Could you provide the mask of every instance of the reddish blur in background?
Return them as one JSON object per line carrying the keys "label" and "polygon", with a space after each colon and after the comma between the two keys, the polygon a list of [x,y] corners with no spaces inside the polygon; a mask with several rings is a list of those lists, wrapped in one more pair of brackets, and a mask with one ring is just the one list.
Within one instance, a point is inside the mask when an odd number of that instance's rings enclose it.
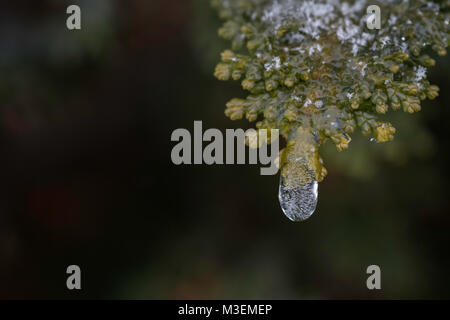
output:
{"label": "reddish blur in background", "polygon": [[[236,83],[221,83],[212,76],[220,51],[228,45],[216,36],[220,21],[206,0],[153,0],[19,1],[0,3],[0,298],[56,298],[193,299],[262,298],[267,299],[342,298],[450,298],[450,257],[449,151],[448,129],[450,125],[449,58],[437,58],[438,64],[429,74],[431,81],[441,87],[440,98],[424,103],[422,112],[413,116],[399,113],[391,117],[398,130],[396,141],[390,144],[372,144],[357,135],[348,152],[338,153],[326,146],[323,151],[330,176],[319,186],[319,203],[316,213],[305,223],[291,223],[282,213],[277,199],[278,176],[260,176],[258,166],[174,166],[170,160],[172,130],[181,127],[193,131],[193,120],[203,120],[203,128],[249,128],[247,121],[232,122],[222,114],[227,100],[245,94]],[[82,11],[82,31],[69,31],[66,27],[66,9],[69,4],[79,4]],[[66,287],[66,267],[72,264],[80,265],[82,272],[82,291],[69,291]],[[366,267],[372,264],[380,265],[382,273],[382,291],[369,291],[366,287]]]}

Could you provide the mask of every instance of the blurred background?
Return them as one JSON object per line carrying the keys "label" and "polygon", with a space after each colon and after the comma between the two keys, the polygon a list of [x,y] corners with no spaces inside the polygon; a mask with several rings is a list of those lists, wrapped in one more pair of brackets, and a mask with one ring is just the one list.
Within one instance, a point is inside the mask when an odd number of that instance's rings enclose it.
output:
{"label": "blurred background", "polygon": [[[0,298],[127,299],[199,299],[450,298],[450,204],[448,193],[450,183],[448,130],[450,123],[449,58],[436,58],[438,67],[430,70],[430,80],[441,88],[439,99],[423,102],[423,112],[413,115],[397,112],[388,116],[397,129],[396,141],[386,144],[370,143],[368,139],[356,133],[349,150],[339,154],[330,143],[321,150],[329,175],[319,187],[319,203],[315,214],[304,223],[292,223],[283,215],[278,202],[278,176],[261,176],[256,165],[174,166],[171,161],[171,132],[177,128],[185,128],[193,132],[193,120],[203,120],[203,128],[249,128],[247,121],[231,121],[224,116],[225,103],[232,98],[246,96],[238,82],[219,82],[212,75],[221,51],[229,46],[216,36],[220,22],[207,0],[144,0],[18,1],[0,3]],[[69,291],[66,287],[66,267],[72,264],[80,265],[82,272],[82,291]],[[366,267],[373,264],[380,265],[382,274],[382,290],[369,291],[366,287]],[[82,11],[82,31],[68,31],[66,26],[68,4],[78,4]]]}

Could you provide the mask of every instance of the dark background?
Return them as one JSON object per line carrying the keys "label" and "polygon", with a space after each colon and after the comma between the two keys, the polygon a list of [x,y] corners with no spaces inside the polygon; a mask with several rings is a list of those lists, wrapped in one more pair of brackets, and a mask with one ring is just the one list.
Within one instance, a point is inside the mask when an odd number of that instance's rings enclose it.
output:
{"label": "dark background", "polygon": [[[238,83],[217,81],[212,75],[221,50],[228,46],[216,36],[220,22],[206,0],[164,0],[18,1],[0,4],[0,298],[77,298],[212,299],[391,298],[450,298],[450,231],[448,128],[450,124],[449,103],[449,58],[437,58],[438,64],[429,75],[432,82],[440,86],[442,94],[436,100],[423,102],[423,111],[412,116],[398,112],[389,116],[398,130],[395,142],[376,145],[357,134],[348,151],[338,153],[330,143],[322,149],[329,175],[319,187],[319,203],[315,214],[305,223],[292,223],[282,214],[277,197],[279,176],[260,176],[258,166],[245,165],[192,165],[174,166],[170,160],[172,130],[186,128],[193,133],[193,120],[203,120],[203,128],[249,128],[247,121],[230,121],[223,113],[225,103],[232,98],[245,96]],[[66,9],[69,4],[80,4],[82,12],[82,31],[69,31],[66,27]],[[73,263],[82,268],[82,291],[66,290],[66,267]],[[372,264],[380,265],[382,273],[382,291],[369,291],[366,287],[366,267]]]}

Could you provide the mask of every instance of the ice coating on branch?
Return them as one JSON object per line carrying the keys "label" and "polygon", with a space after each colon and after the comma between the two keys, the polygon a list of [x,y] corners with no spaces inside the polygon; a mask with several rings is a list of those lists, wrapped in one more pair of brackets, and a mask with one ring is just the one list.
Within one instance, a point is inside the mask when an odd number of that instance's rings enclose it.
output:
{"label": "ice coating on branch", "polygon": [[[299,128],[295,133],[293,138],[289,144],[284,150],[280,164],[281,168],[279,191],[278,195],[281,208],[286,216],[293,221],[302,221],[308,219],[314,212],[316,208],[318,197],[318,180],[321,176],[326,174],[326,170],[323,168],[322,163],[317,151],[317,143],[313,131],[310,129]],[[319,176],[316,172],[320,172]]]}

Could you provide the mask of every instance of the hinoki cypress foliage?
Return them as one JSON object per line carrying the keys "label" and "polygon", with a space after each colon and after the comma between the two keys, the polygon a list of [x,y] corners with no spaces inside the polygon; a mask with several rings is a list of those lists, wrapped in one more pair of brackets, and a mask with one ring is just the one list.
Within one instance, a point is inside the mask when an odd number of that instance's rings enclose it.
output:
{"label": "hinoki cypress foliage", "polygon": [[[433,51],[441,56],[446,54],[449,31],[449,1],[402,0],[373,1],[359,0],[211,0],[224,22],[218,34],[231,42],[231,48],[223,52],[214,74],[220,80],[240,80],[243,89],[250,92],[246,99],[234,98],[227,103],[225,113],[232,120],[246,118],[251,122],[255,120],[257,129],[279,129],[281,134],[287,141],[287,146],[280,153],[281,178],[280,189],[280,201],[284,212],[291,220],[304,220],[314,212],[317,200],[317,184],[328,174],[319,153],[319,146],[329,139],[334,142],[338,151],[347,149],[351,139],[350,135],[357,129],[378,142],[386,142],[393,139],[396,130],[391,123],[379,119],[379,115],[387,113],[390,109],[413,113],[421,110],[421,100],[435,98],[438,94],[438,87],[429,83],[426,76],[427,68],[435,65],[435,61],[429,54]],[[381,29],[371,29],[367,27],[367,7],[375,4],[381,8]]]}

